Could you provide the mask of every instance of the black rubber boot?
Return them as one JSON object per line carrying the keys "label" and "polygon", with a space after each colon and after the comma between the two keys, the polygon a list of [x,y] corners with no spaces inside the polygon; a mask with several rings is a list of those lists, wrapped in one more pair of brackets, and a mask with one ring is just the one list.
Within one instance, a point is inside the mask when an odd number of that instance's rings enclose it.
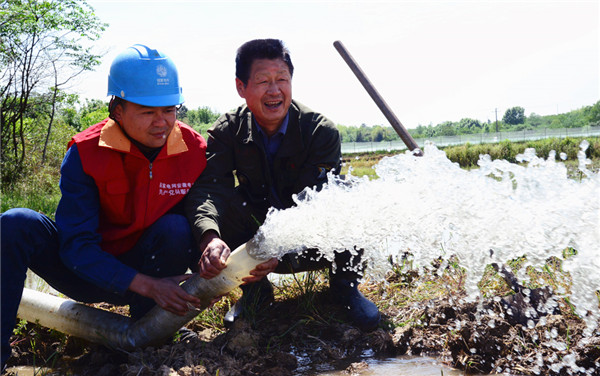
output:
{"label": "black rubber boot", "polygon": [[378,326],[381,316],[376,305],[365,297],[358,289],[358,281],[333,277],[330,283],[330,291],[335,301],[347,309],[349,318],[354,326],[364,331],[372,331]]}
{"label": "black rubber boot", "polygon": [[268,279],[265,277],[259,281],[254,283],[243,285],[241,287],[243,292],[242,296],[230,309],[223,318],[224,326],[227,328],[231,327],[236,320],[243,317],[252,317],[261,308],[272,303],[274,299],[273,287]]}
{"label": "black rubber boot", "polygon": [[194,339],[198,339],[198,334],[195,332],[185,327],[183,327],[177,331],[173,337],[174,340],[179,340],[177,341],[183,342]]}

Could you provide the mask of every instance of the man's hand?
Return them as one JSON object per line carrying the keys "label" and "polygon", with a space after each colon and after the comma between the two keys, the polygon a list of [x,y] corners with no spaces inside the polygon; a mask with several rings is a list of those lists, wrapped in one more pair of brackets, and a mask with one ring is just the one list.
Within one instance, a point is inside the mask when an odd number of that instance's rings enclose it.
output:
{"label": "man's hand", "polygon": [[177,276],[162,278],[156,278],[138,273],[131,282],[129,289],[143,296],[153,299],[159,306],[168,311],[180,316],[184,316],[190,309],[190,305],[199,308],[201,301],[196,297],[186,292],[179,284],[192,276],[192,274],[186,274]]}
{"label": "man's hand", "polygon": [[226,266],[226,262],[231,252],[230,248],[227,245],[214,231],[207,231],[202,237],[200,248],[203,252],[198,264],[200,276],[206,279],[210,279],[216,277]]}
{"label": "man's hand", "polygon": [[[202,256],[199,261],[199,270],[200,276],[206,279],[210,279],[216,277],[222,270],[226,268],[226,263],[231,251],[225,242],[213,231],[207,231],[202,237],[200,247],[203,251]],[[244,283],[250,283],[258,281],[273,271],[274,271],[278,264],[277,258],[273,258],[258,265],[250,272],[250,276],[243,278]]]}
{"label": "man's hand", "polygon": [[254,269],[249,272],[251,276],[243,278],[244,283],[252,283],[258,281],[270,273],[274,271],[278,264],[278,258],[274,258],[257,265]]}

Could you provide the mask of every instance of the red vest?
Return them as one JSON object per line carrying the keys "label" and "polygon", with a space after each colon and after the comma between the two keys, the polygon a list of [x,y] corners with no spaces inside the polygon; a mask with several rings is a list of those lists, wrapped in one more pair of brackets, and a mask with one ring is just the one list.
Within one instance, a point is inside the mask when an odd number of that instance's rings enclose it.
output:
{"label": "red vest", "polygon": [[110,254],[119,255],[126,252],[132,248],[146,229],[183,199],[187,192],[206,166],[206,143],[203,137],[186,124],[177,121],[170,134],[165,145],[152,163],[135,147],[113,120],[107,119],[74,136],[68,146],[76,142],[84,172],[93,178],[98,189],[100,204],[99,226],[97,231],[102,235],[101,248]]}

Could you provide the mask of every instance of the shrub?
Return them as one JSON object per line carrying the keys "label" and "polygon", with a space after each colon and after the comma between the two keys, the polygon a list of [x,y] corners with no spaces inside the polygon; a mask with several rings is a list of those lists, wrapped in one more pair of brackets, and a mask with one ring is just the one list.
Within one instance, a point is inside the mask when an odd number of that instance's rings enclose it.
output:
{"label": "shrub", "polygon": [[487,154],[493,159],[503,159],[513,163],[516,162],[516,155],[524,152],[526,148],[534,148],[538,157],[546,159],[549,155],[550,151],[554,150],[557,154],[557,158],[560,153],[566,153],[568,160],[576,160],[580,147],[581,142],[585,139],[590,143],[586,153],[587,158],[594,159],[600,158],[600,138],[585,137],[587,138],[567,138],[561,139],[555,138],[532,141],[520,142],[512,142],[508,140],[504,140],[498,144],[484,144],[474,145],[468,144],[443,148],[449,160],[459,163],[461,167],[466,168],[476,166],[480,155]]}

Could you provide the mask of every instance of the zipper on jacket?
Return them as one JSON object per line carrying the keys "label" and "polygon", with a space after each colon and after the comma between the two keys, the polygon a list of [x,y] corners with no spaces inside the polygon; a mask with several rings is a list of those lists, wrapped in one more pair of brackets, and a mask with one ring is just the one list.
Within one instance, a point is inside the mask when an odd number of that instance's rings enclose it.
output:
{"label": "zipper on jacket", "polygon": [[151,162],[150,161],[149,168],[149,179],[152,179],[153,178],[152,167],[153,163]]}

